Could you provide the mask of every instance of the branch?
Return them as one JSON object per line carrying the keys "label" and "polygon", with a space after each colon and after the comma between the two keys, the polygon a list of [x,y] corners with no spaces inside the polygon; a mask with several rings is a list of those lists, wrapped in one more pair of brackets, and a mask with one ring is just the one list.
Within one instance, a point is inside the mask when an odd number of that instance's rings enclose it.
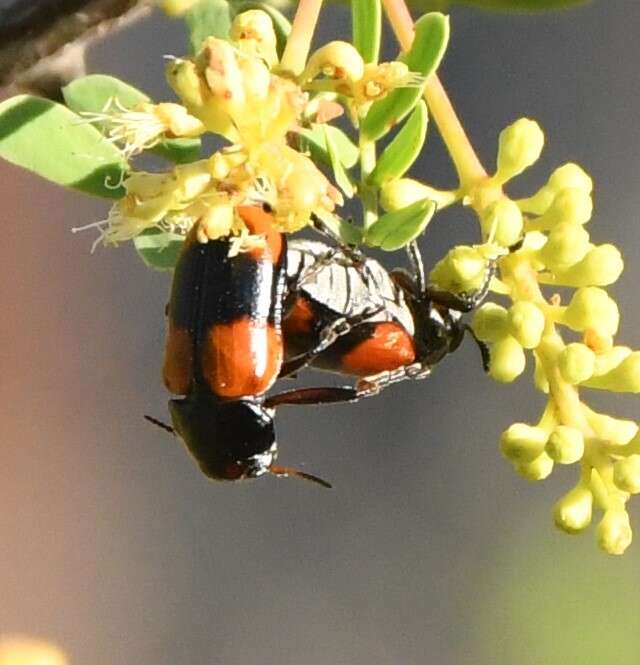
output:
{"label": "branch", "polygon": [[42,95],[56,99],[60,97],[60,88],[74,78],[84,73],[84,57],[86,46],[93,40],[104,37],[108,33],[146,15],[155,3],[151,0],[29,0],[14,0],[10,6],[0,11],[0,88],[7,87]]}

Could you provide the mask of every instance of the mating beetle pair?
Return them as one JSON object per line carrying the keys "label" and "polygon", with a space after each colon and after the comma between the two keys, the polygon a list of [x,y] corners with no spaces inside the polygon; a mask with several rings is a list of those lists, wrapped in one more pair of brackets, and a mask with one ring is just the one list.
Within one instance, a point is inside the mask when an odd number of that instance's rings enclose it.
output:
{"label": "mating beetle pair", "polygon": [[[473,309],[487,293],[490,271],[484,288],[467,298],[427,288],[419,251],[411,245],[412,274],[401,270],[387,271],[377,262],[347,248],[331,248],[320,242],[290,241],[272,227],[269,206],[241,206],[236,211],[252,234],[264,237],[264,243],[239,253],[230,252],[231,240],[225,239],[199,243],[195,226],[188,235],[175,270],[168,312],[168,330],[164,367],[164,382],[170,392],[184,397],[169,402],[173,428],[147,417],[152,422],[180,436],[207,476],[219,480],[237,480],[269,473],[280,476],[298,476],[329,486],[325,481],[300,471],[274,464],[278,453],[273,419],[276,407],[287,404],[319,404],[355,400],[378,393],[385,386],[404,379],[427,377],[432,366],[458,347],[468,327],[461,322],[461,313]],[[359,378],[355,387],[326,387],[297,389],[265,396],[277,378],[290,376],[308,364]]]}

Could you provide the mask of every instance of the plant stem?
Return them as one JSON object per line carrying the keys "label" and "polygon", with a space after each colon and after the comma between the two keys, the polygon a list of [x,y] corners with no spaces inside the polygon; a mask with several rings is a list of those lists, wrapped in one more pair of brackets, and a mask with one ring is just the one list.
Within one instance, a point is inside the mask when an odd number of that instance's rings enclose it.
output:
{"label": "plant stem", "polygon": [[366,184],[367,179],[374,169],[376,164],[376,149],[375,142],[371,141],[365,141],[361,139],[359,147],[360,151],[360,168],[361,172],[360,185],[358,189],[362,205],[364,229],[368,229],[378,218],[378,213],[376,189]]}
{"label": "plant stem", "polygon": [[[425,87],[425,98],[432,116],[443,139],[457,171],[461,187],[465,188],[473,185],[486,178],[487,174],[472,146],[452,105],[437,75],[433,74],[428,80]],[[406,51],[410,48],[414,38],[413,21],[404,0],[382,0],[388,19],[402,49]]]}
{"label": "plant stem", "polygon": [[280,66],[282,70],[286,71],[298,76],[304,69],[322,4],[322,0],[300,0],[293,20],[291,32],[287,41]]}

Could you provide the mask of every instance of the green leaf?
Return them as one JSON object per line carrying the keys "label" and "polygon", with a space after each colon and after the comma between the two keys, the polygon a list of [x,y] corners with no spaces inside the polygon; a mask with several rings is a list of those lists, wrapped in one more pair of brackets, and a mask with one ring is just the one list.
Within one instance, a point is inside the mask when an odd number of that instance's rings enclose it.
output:
{"label": "green leaf", "polygon": [[359,156],[358,149],[346,134],[338,128],[327,124],[317,124],[313,123],[310,129],[305,128],[299,131],[300,141],[300,150],[310,152],[313,161],[321,161],[331,167],[331,160],[326,141],[326,135],[328,134],[337,153],[341,162],[345,168],[351,168],[357,163]]}
{"label": "green leaf", "polygon": [[393,251],[398,250],[417,238],[423,232],[436,211],[436,204],[429,199],[425,198],[397,211],[387,213],[381,217],[366,230],[364,239],[365,243],[382,249],[386,251]]}
{"label": "green leaf", "polygon": [[231,3],[226,0],[200,0],[185,16],[185,20],[189,34],[189,40],[191,52],[196,53],[200,50],[202,43],[207,37],[212,36],[224,39],[228,38],[232,19],[235,14]]}
{"label": "green leaf", "polygon": [[248,1],[241,4],[237,10],[237,14],[252,9],[258,9],[267,13],[272,20],[277,42],[276,48],[279,57],[282,57],[287,40],[291,31],[291,24],[287,18],[276,8],[264,2],[258,2]]}
{"label": "green leaf", "polygon": [[353,43],[363,58],[365,63],[377,63],[379,55],[381,36],[381,20],[382,16],[380,0],[351,0]]}
{"label": "green leaf", "polygon": [[347,245],[356,246],[362,243],[362,232],[361,228],[355,225],[350,221],[345,220],[329,212],[317,212],[318,216],[331,233]]}
{"label": "green leaf", "polygon": [[371,183],[379,187],[390,180],[402,177],[409,169],[421,152],[426,136],[428,121],[428,113],[426,103],[421,99],[403,126],[381,155],[369,179]]}
{"label": "green leaf", "polygon": [[[114,99],[122,108],[130,109],[141,103],[150,102],[150,97],[138,89],[114,77],[103,75],[90,75],[75,80],[62,89],[65,102],[70,109],[77,113],[98,113],[104,110]],[[165,139],[151,150],[164,158],[175,163],[189,163],[199,159],[201,151],[201,142],[199,138],[182,138],[178,139]]]}
{"label": "green leaf", "polygon": [[329,155],[335,181],[347,198],[352,198],[354,194],[354,188],[350,178],[340,158],[340,154],[333,141],[331,134],[328,130],[328,126],[325,125],[325,140]]}
{"label": "green leaf", "polygon": [[129,109],[141,103],[152,101],[146,94],[130,85],[116,78],[104,75],[88,75],[74,80],[62,89],[64,100],[68,107],[76,113],[88,112],[95,113],[105,110],[111,101],[115,100],[123,107]]}
{"label": "green leaf", "polygon": [[6,100],[0,104],[0,157],[58,184],[76,189],[92,195],[108,198],[121,198],[126,193],[121,184],[128,167],[120,151],[102,136],[98,129],[88,124],[64,106],[46,99],[24,95],[20,95]]}
{"label": "green leaf", "polygon": [[[408,53],[401,59],[406,63],[410,70],[427,78],[435,72],[445,52],[449,36],[449,22],[447,17],[439,13],[431,13],[423,16],[415,23],[415,36],[413,44]],[[377,140],[385,134],[415,107],[423,92],[423,86],[398,88],[389,93],[386,97],[374,103],[361,124],[361,132],[367,140]]]}
{"label": "green leaf", "polygon": [[153,269],[164,271],[172,270],[176,265],[184,240],[184,236],[178,234],[166,232],[156,228],[152,228],[145,231],[134,238],[133,242],[138,253],[146,265]]}

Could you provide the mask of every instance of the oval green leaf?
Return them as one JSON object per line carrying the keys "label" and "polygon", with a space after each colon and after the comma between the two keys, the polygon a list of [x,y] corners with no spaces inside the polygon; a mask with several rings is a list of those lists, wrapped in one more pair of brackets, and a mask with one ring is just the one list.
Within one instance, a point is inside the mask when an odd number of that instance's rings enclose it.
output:
{"label": "oval green leaf", "polygon": [[350,177],[345,168],[341,160],[340,155],[333,141],[327,125],[324,126],[325,134],[325,140],[328,151],[332,169],[335,181],[347,198],[352,198],[355,192],[353,184]]}
{"label": "oval green leaf", "polygon": [[173,270],[177,262],[184,240],[184,236],[178,234],[161,231],[160,229],[152,228],[145,231],[134,238],[133,242],[137,252],[147,267],[157,270],[164,271]]}
{"label": "oval green leaf", "polygon": [[365,243],[371,246],[378,247],[386,251],[393,251],[398,250],[417,238],[423,232],[436,211],[436,204],[429,199],[423,199],[397,211],[387,213],[381,217],[366,230],[364,238]]}
{"label": "oval green leaf", "polygon": [[[108,108],[109,104],[115,102],[120,106],[126,109],[134,108],[138,104],[151,101],[150,97],[138,89],[114,77],[103,75],[90,75],[74,80],[62,89],[65,102],[70,109],[77,113],[98,113]],[[199,138],[182,138],[178,139],[165,139],[151,150],[164,158],[175,163],[190,163],[200,158],[201,148],[201,142]],[[99,127],[101,123],[94,123]]]}
{"label": "oval green leaf", "polygon": [[[412,72],[422,75],[426,79],[436,71],[445,52],[449,37],[449,19],[441,13],[434,12],[424,15],[415,24],[415,37],[411,48],[402,59]],[[367,140],[378,140],[413,109],[422,95],[424,86],[396,88],[384,98],[372,105],[361,125],[361,132]]]}
{"label": "oval green leaf", "polygon": [[310,128],[305,128],[299,131],[300,143],[300,149],[303,151],[308,151],[314,161],[321,161],[331,167],[331,160],[326,140],[328,134],[341,162],[345,168],[351,168],[357,163],[359,156],[358,149],[346,134],[338,128],[331,125],[313,123]]}
{"label": "oval green leaf", "polygon": [[410,168],[421,152],[426,136],[428,121],[428,113],[426,103],[420,100],[406,122],[381,155],[369,179],[370,183],[379,187],[390,180],[402,177]]}
{"label": "oval green leaf", "polygon": [[121,198],[126,192],[121,184],[128,167],[120,151],[102,136],[99,130],[88,124],[64,106],[47,99],[25,95],[20,95],[6,100],[0,104],[0,157],[60,185],[105,198]]}
{"label": "oval green leaf", "polygon": [[210,36],[217,37],[223,39],[228,39],[231,22],[235,13],[231,4],[226,0],[200,0],[185,16],[185,21],[189,35],[190,51],[195,54],[199,51],[204,40]]}
{"label": "oval green leaf", "polygon": [[365,63],[378,63],[381,38],[381,20],[382,16],[380,0],[351,0],[353,43],[361,55]]}

